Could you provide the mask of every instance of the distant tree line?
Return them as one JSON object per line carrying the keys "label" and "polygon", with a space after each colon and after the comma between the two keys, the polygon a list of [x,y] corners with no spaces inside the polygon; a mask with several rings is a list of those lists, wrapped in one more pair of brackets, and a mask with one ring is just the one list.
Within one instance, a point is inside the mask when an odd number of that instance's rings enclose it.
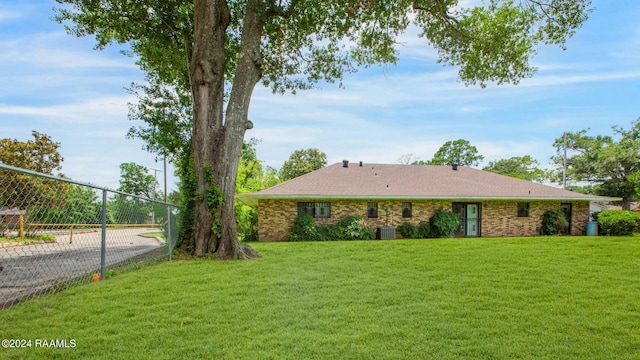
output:
{"label": "distant tree line", "polygon": [[[554,170],[543,169],[540,163],[529,155],[517,156],[491,161],[482,168],[484,170],[534,182],[562,182],[565,150],[567,154],[565,176],[570,189],[581,192],[622,198],[623,208],[628,210],[640,191],[640,118],[627,129],[619,126],[612,126],[612,135],[588,135],[588,129],[561,134],[553,143],[556,153],[551,159]],[[63,223],[98,223],[102,201],[94,190],[71,184],[0,171],[5,183],[13,184],[0,192],[0,207],[21,208],[28,207],[33,220]],[[243,143],[236,184],[236,193],[256,192],[327,166],[327,155],[316,148],[294,150],[279,170],[264,164],[258,157],[256,148],[260,141],[253,138]],[[33,140],[0,139],[0,162],[51,175],[60,170],[63,158],[58,151],[60,145],[48,136],[33,130]],[[110,197],[108,205],[108,221],[114,223],[139,223],[164,220],[166,213],[159,207],[130,196],[115,195]],[[416,160],[412,154],[402,155],[397,161],[407,164],[478,166],[484,158],[468,140],[460,139],[445,142],[429,161]],[[158,183],[146,167],[133,163],[124,163],[120,165],[121,174],[119,191],[152,199],[160,199],[162,194],[158,190]],[[169,195],[171,200],[181,204],[181,238],[188,239],[192,230],[188,202],[192,200],[195,192],[193,183],[188,175],[192,166],[186,155],[176,160],[180,176],[179,191]],[[257,210],[236,202],[235,207],[239,237],[245,240],[257,240]],[[65,177],[59,171],[55,176]]]}
{"label": "distant tree line", "polygon": [[[588,135],[589,129],[561,134],[552,144],[557,153],[550,158],[554,168],[550,170],[542,169],[540,163],[529,155],[517,156],[489,162],[482,170],[540,183],[547,181],[561,184],[566,181],[569,189],[580,192],[622,198],[622,207],[626,210],[630,209],[631,202],[636,200],[640,191],[640,119],[636,119],[628,129],[616,125],[612,126],[613,135]],[[419,164],[434,165],[457,164],[463,166],[476,166],[485,158],[467,140],[459,139],[452,141],[447,141],[434,155],[430,161],[414,160],[414,154],[403,155],[398,159],[398,163],[421,165]]]}

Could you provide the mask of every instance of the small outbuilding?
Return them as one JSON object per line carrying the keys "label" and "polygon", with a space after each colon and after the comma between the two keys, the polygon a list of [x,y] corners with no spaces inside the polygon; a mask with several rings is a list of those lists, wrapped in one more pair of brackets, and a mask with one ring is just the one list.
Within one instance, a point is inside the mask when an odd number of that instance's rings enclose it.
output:
{"label": "small outbuilding", "polygon": [[17,228],[20,223],[20,218],[24,216],[25,211],[17,208],[0,207],[0,230],[13,229]]}

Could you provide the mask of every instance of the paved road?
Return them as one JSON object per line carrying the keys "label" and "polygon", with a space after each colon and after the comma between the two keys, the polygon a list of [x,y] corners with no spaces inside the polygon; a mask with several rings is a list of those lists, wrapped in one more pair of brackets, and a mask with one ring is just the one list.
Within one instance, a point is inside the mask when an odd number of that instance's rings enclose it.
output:
{"label": "paved road", "polygon": [[[51,287],[68,280],[92,272],[100,272],[101,231],[83,231],[75,230],[71,244],[69,234],[56,236],[56,243],[8,247],[0,248],[0,263],[4,267],[0,274],[0,309],[3,303],[8,303],[23,297],[45,292]],[[130,229],[107,229],[106,248],[106,263],[108,267],[149,252],[163,246],[164,242],[155,238],[141,237],[141,233],[158,232],[158,228],[132,228]]]}

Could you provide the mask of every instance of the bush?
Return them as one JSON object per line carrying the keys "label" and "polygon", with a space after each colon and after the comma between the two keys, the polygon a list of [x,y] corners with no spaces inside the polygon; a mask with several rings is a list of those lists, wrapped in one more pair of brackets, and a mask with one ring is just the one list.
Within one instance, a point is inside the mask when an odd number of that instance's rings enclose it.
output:
{"label": "bush", "polygon": [[320,225],[316,227],[317,231],[320,233],[321,239],[325,241],[330,240],[328,241],[335,240],[341,240],[343,239],[343,235],[336,225]]}
{"label": "bush", "polygon": [[297,216],[289,235],[290,240],[295,241],[316,241],[339,240],[370,240],[375,238],[375,232],[366,219],[360,216],[348,216],[341,219],[337,225],[322,225],[316,226],[313,217],[307,214]]}
{"label": "bush", "polygon": [[419,224],[418,227],[408,222],[403,223],[397,227],[397,231],[405,238],[430,238],[451,237],[455,232],[459,226],[460,222],[458,215],[439,208],[432,217],[429,222],[424,221]]}
{"label": "bush", "polygon": [[626,210],[603,210],[598,214],[597,219],[598,222],[603,234],[608,235],[632,235],[633,233],[638,231],[640,220],[640,214]]}
{"label": "bush", "polygon": [[455,232],[458,228],[460,224],[460,219],[458,215],[448,211],[439,208],[430,220],[431,231],[434,236],[439,238],[446,237],[452,237]]}
{"label": "bush", "polygon": [[429,222],[424,221],[419,224],[419,225],[417,229],[418,233],[419,238],[434,238],[436,237],[433,228]]}
{"label": "bush", "polygon": [[569,225],[564,213],[562,210],[558,210],[554,211],[549,210],[544,213],[542,217],[542,224],[540,230],[540,235],[559,235],[564,233]]}
{"label": "bush", "polygon": [[258,241],[258,211],[246,205],[242,204],[236,204],[235,209],[236,216],[237,222],[237,230],[239,238],[243,241]]}
{"label": "bush", "polygon": [[365,218],[360,216],[348,216],[341,219],[338,223],[338,229],[342,235],[342,239],[347,240],[371,240],[375,238],[375,233],[373,229]]}
{"label": "bush", "polygon": [[398,226],[396,230],[403,236],[403,238],[411,239],[418,238],[419,235],[418,230],[414,225],[408,222],[405,222]]}
{"label": "bush", "polygon": [[321,235],[315,226],[315,224],[312,216],[308,214],[302,214],[297,217],[291,230],[289,236],[291,241],[314,241],[321,240]]}

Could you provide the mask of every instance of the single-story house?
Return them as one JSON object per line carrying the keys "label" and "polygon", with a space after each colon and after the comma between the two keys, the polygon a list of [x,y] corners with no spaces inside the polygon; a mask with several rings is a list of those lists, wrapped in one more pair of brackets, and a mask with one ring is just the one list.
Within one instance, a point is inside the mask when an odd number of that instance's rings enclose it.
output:
{"label": "single-story house", "polygon": [[343,216],[358,215],[366,217],[374,228],[394,228],[407,221],[417,226],[421,221],[428,221],[439,207],[460,214],[461,224],[455,236],[468,237],[532,236],[538,235],[542,216],[548,210],[564,210],[570,225],[566,232],[576,235],[585,234],[589,215],[590,202],[617,201],[621,199],[584,194],[493,173],[464,166],[442,166],[350,163],[345,160],[290,180],[259,192],[236,195],[237,199],[250,206],[258,207],[258,232],[260,241],[286,241],[294,221],[299,214],[306,213],[313,215],[317,224],[336,224]]}

